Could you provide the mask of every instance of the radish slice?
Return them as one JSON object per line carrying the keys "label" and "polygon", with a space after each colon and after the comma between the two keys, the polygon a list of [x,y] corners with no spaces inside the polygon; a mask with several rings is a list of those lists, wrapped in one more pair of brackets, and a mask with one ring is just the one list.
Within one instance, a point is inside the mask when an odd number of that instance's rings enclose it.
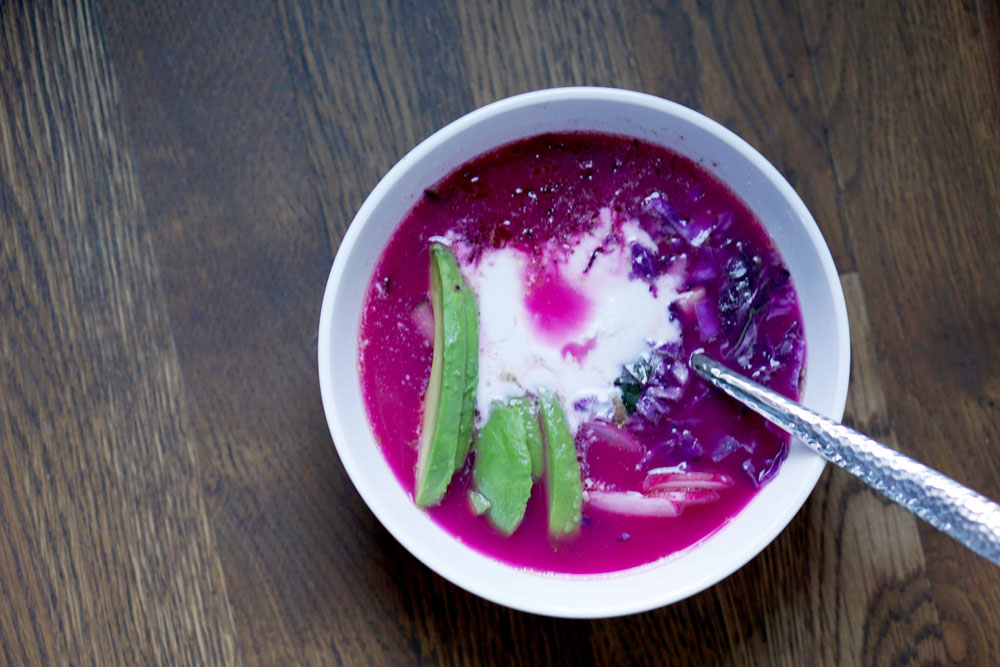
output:
{"label": "radish slice", "polygon": [[707,504],[718,501],[721,497],[716,491],[707,489],[688,489],[684,490],[654,490],[649,492],[648,497],[653,498],[670,500],[678,505],[682,509],[686,506]]}
{"label": "radish slice", "polygon": [[411,319],[415,327],[425,338],[429,342],[433,343],[434,333],[434,318],[431,306],[428,301],[424,301],[413,309],[411,313]]}
{"label": "radish slice", "polygon": [[677,472],[671,469],[656,468],[649,471],[643,483],[643,491],[703,489],[712,490],[729,488],[734,485],[734,481],[730,476],[719,473],[695,472]]}
{"label": "radish slice", "polygon": [[588,504],[591,509],[597,509],[616,514],[631,516],[654,517],[675,517],[681,513],[681,507],[670,499],[645,496],[635,491],[616,492],[598,491],[589,491],[588,496]]}
{"label": "radish slice", "polygon": [[639,465],[644,452],[643,448],[629,433],[606,422],[592,420],[583,423],[579,426],[576,435],[576,441],[584,463],[584,470],[586,477],[594,482],[602,483],[612,488],[637,488],[645,477]]}
{"label": "radish slice", "polygon": [[642,446],[628,432],[609,423],[597,420],[591,420],[579,425],[577,432],[577,438],[584,444],[603,443],[623,451],[637,453],[642,452]]}

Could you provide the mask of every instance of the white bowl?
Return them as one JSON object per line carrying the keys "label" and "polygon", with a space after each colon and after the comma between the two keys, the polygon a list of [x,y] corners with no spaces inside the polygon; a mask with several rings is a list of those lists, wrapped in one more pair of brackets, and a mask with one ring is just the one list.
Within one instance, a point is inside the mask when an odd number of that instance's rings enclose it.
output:
{"label": "white bowl", "polygon": [[624,135],[663,145],[696,161],[730,187],[748,205],[770,234],[793,276],[803,313],[807,355],[804,405],[839,420],[845,407],[849,370],[849,331],[845,302],[832,257],[813,218],[795,192],[777,170],[752,147],[721,125],[690,109],[656,97],[623,90],[596,88],[561,88],[528,93],[489,104],[453,122],[418,145],[389,171],[362,205],[339,248],[325,291],[319,327],[318,356],[320,383],[326,416],[340,457],[353,483],[374,514],[402,545],[435,572],[472,593],[513,608],[551,616],[587,618],[615,616],[652,609],[686,598],[725,578],[761,551],[786,525],[803,504],[824,468],[824,461],[795,440],[778,473],[727,526],[685,551],[653,564],[609,575],[544,575],[506,565],[464,546],[417,508],[399,484],[376,443],[366,417],[360,385],[357,353],[360,315],[365,291],[379,256],[400,221],[427,188],[476,155],[518,139],[552,131],[595,131]]}

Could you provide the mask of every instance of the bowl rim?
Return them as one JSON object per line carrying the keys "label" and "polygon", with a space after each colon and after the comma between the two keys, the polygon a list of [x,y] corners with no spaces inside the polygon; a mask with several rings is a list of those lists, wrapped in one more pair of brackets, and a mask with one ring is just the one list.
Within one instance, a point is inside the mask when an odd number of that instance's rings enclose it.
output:
{"label": "bowl rim", "polygon": [[[583,608],[546,600],[527,601],[487,586],[434,555],[434,550],[417,541],[379,499],[377,490],[367,481],[353,452],[341,444],[347,438],[334,402],[334,380],[331,365],[334,320],[333,313],[337,293],[349,256],[373,210],[403,175],[426,156],[480,122],[525,106],[559,102],[609,101],[643,107],[673,115],[712,134],[740,153],[773,185],[792,210],[819,256],[821,268],[832,299],[837,351],[841,363],[837,369],[831,418],[841,420],[846,403],[850,366],[850,333],[845,299],[830,250],[816,222],[796,192],[775,167],[745,140],[707,116],[677,103],[648,94],[623,89],[596,87],[568,87],[537,90],[505,98],[475,109],[438,130],[415,146],[386,173],[364,201],[351,223],[339,247],[326,284],[319,323],[317,360],[324,413],[338,454],[354,486],[377,519],[404,548],[433,571],[462,588],[492,602],[523,611],[565,618],[604,618],[645,611],[676,602],[711,587],[749,562],[777,537],[801,509],[825,468],[825,461],[817,455],[803,477],[802,491],[786,504],[795,509],[785,513],[743,549],[740,556],[726,561],[696,581],[677,586],[666,593],[652,592],[636,601]],[[656,568],[659,562],[609,575],[564,575],[577,581],[638,574]],[[502,564],[513,572],[523,572],[520,568]],[[553,576],[530,572],[543,579]]]}

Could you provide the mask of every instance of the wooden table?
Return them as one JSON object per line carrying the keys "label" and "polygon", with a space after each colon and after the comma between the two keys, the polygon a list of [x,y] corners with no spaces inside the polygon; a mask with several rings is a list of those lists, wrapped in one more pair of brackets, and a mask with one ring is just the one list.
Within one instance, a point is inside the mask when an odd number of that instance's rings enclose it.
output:
{"label": "wooden table", "polygon": [[1000,571],[839,472],[828,469],[805,507],[772,546],[726,581],[680,604],[632,617],[591,622],[555,620],[513,612],[467,594],[426,569],[397,544],[368,511],[339,464],[321,409],[316,370],[317,322],[325,280],[340,240],[366,194],[397,159],[436,128],[484,103],[525,90],[572,84],[600,84],[647,91],[696,108],[742,135],[782,171],[805,200],[831,246],[850,304],[854,362],[848,421],[995,498],[1000,496],[1000,11],[996,1],[846,4],[598,2],[323,2],[318,0],[30,3],[11,0],[0,7],[0,662],[12,664],[266,663],[271,664],[544,663],[807,664],[1000,663]]}

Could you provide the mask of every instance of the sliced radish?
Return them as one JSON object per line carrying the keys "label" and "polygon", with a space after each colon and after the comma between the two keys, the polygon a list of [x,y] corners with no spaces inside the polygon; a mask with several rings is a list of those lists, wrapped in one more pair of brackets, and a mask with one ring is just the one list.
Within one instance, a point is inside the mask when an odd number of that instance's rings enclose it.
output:
{"label": "sliced radish", "polygon": [[730,476],[720,473],[696,472],[678,472],[672,469],[657,468],[649,471],[643,483],[643,491],[647,492],[655,490],[720,489],[731,488],[735,483]]}
{"label": "sliced radish", "polygon": [[636,488],[644,478],[639,463],[644,452],[642,446],[627,432],[607,422],[592,420],[583,423],[577,429],[576,442],[583,459],[586,476],[592,481],[604,483],[617,488]]}
{"label": "sliced radish", "polygon": [[716,491],[708,489],[662,490],[664,489],[657,489],[649,492],[647,497],[668,500],[677,504],[682,509],[687,506],[707,504],[720,500],[720,496]]}
{"label": "sliced radish", "polygon": [[665,498],[649,497],[635,491],[589,491],[588,496],[588,507],[620,515],[650,517],[674,517],[680,515],[681,509],[675,502]]}
{"label": "sliced radish", "polygon": [[638,453],[642,452],[642,447],[632,435],[610,423],[598,420],[593,420],[582,423],[578,428],[577,437],[581,442],[589,444],[598,442],[606,444],[623,451]]}

